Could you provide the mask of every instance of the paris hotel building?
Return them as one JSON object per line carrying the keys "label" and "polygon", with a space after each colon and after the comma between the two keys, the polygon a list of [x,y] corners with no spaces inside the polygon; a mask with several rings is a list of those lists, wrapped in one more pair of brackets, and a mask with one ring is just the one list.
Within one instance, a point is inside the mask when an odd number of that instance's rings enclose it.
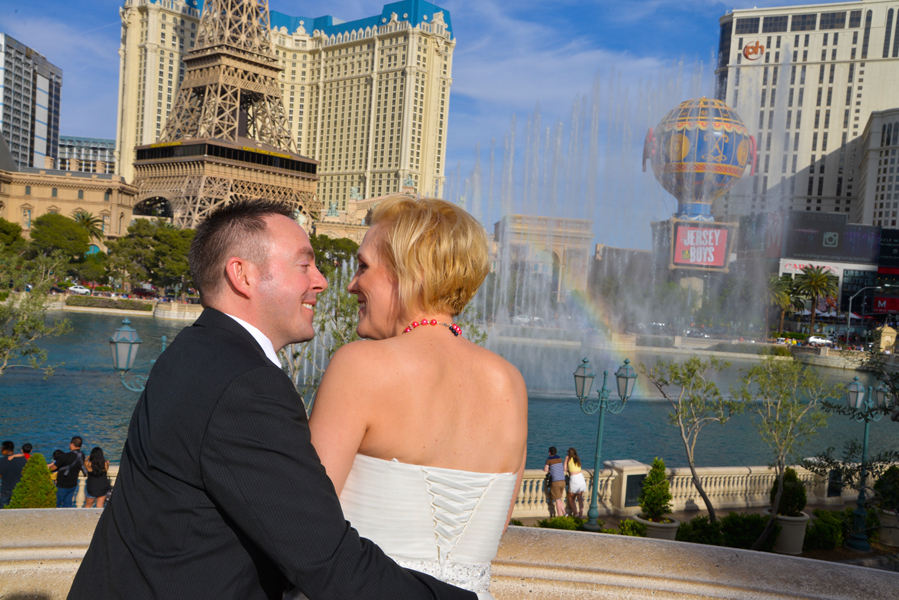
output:
{"label": "paris hotel building", "polygon": [[[757,141],[757,174],[751,178],[748,172],[738,186],[715,205],[717,214],[727,217],[786,210],[848,214],[851,222],[896,227],[896,212],[899,207],[899,185],[894,185],[896,154],[879,148],[883,136],[866,134],[872,116],[899,106],[899,0],[863,0],[848,2],[756,9],[736,9],[721,17],[716,96],[737,110]],[[872,151],[878,156],[871,163]]]}
{"label": "paris hotel building", "polygon": [[[448,110],[455,42],[449,12],[423,0],[406,0],[385,5],[378,15],[345,22],[330,16],[311,18],[270,12],[273,49],[282,69],[280,79],[285,111],[300,154],[320,161],[318,196],[326,208],[332,201],[342,210],[354,187],[362,199],[399,191],[410,177],[418,194],[443,195]],[[119,171],[129,183],[133,178],[134,146],[156,142],[162,131],[184,74],[183,58],[196,44],[203,0],[126,0],[120,10],[121,30],[117,144]]]}

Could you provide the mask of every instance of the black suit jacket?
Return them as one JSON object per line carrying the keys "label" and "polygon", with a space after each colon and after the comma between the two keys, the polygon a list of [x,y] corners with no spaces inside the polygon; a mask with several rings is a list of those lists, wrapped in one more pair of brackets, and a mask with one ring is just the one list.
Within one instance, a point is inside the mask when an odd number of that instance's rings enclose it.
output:
{"label": "black suit jacket", "polygon": [[101,517],[90,546],[73,583],[69,598],[86,600],[121,599],[278,599],[292,583],[312,599],[475,599],[475,595],[416,572],[401,569],[368,540],[361,538],[344,519],[335,491],[312,445],[303,403],[288,377],[273,365],[250,334],[229,316],[207,308],[193,326],[182,331],[157,361],[132,416],[112,499]]}

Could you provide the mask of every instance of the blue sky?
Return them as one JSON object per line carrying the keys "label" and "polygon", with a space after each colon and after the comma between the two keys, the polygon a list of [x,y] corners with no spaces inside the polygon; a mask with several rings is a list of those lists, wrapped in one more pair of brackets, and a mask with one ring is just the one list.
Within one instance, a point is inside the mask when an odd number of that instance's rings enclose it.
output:
{"label": "blue sky", "polygon": [[[644,86],[654,88],[671,107],[695,93],[712,94],[712,61],[717,52],[719,18],[730,9],[782,5],[786,3],[756,0],[734,5],[710,0],[633,0],[625,2],[607,0],[549,1],[448,0],[435,3],[451,12],[456,41],[449,120],[447,174],[454,182],[450,187],[458,197],[471,182],[475,148],[480,142],[483,162],[492,138],[501,152],[513,115],[517,116],[516,140],[524,140],[527,121],[539,105],[542,126],[554,128],[558,121],[567,133],[575,100],[590,95],[595,83],[600,82],[603,113],[613,120],[615,111],[634,109]],[[105,138],[115,137],[120,23],[118,15],[120,0],[45,0],[29,3],[0,0],[0,29],[37,50],[64,70],[61,134]],[[333,0],[326,2],[270,0],[271,9],[291,15],[320,16],[326,14],[348,21],[380,13],[383,3],[366,0]],[[622,143],[632,146],[642,142],[642,134],[665,113],[658,105],[629,118]],[[654,195],[639,208],[636,218],[664,218],[672,203]],[[615,192],[647,196],[646,190],[626,188]],[[633,147],[616,149],[632,155]],[[607,162],[604,170],[612,172],[614,166]],[[618,95],[617,104],[611,100],[610,92]],[[613,152],[602,139],[603,149]]]}

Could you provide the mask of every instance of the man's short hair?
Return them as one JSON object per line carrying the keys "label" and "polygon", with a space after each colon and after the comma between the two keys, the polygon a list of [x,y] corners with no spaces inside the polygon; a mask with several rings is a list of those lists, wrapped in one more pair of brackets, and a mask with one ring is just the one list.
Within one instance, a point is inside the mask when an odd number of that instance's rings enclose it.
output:
{"label": "man's short hair", "polygon": [[74,436],[71,440],[71,444],[75,446],[77,448],[81,448],[81,447],[83,443],[83,439],[79,436]]}
{"label": "man's short hair", "polygon": [[556,455],[557,453],[557,448],[552,446],[550,447],[549,448],[549,453],[552,455]]}
{"label": "man's short hair", "polygon": [[11,441],[3,441],[0,445],[0,449],[2,449],[2,451],[6,451],[13,452],[14,450],[14,443]]}
{"label": "man's short hair", "polygon": [[445,200],[404,196],[398,196],[380,202],[373,210],[370,223],[381,228],[378,252],[398,286],[398,317],[409,317],[411,310],[417,309],[426,314],[433,312],[459,315],[470,300],[489,273],[488,239],[484,228],[465,210]]}
{"label": "man's short hair", "polygon": [[32,444],[28,443],[24,444],[23,444],[21,448],[23,453],[29,454],[32,452],[33,448]]}
{"label": "man's short hair", "polygon": [[58,460],[59,459],[65,454],[62,450],[58,449],[57,449],[52,453],[52,457],[54,461]]}
{"label": "man's short hair", "polygon": [[207,219],[198,226],[189,251],[188,261],[195,286],[200,294],[202,304],[208,307],[208,301],[213,300],[225,284],[225,263],[233,256],[238,256],[252,263],[264,271],[269,255],[269,241],[266,235],[265,217],[277,215],[293,218],[291,207],[284,203],[268,200],[240,200],[221,207],[212,212]]}

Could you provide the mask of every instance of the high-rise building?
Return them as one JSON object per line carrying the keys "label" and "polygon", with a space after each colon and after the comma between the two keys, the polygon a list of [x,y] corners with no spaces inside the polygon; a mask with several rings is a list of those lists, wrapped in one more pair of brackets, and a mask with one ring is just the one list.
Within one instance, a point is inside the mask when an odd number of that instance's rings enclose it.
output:
{"label": "high-rise building", "polygon": [[862,158],[861,135],[871,113],[899,105],[896,82],[899,78],[899,5],[890,0],[865,0],[849,2],[757,9],[736,10],[721,17],[716,96],[737,110],[757,140],[757,176],[747,176],[716,205],[715,213],[731,217],[786,209],[815,212],[854,213],[853,205],[857,203],[859,162]]}
{"label": "high-rise building", "polygon": [[11,155],[20,167],[53,168],[57,157],[62,76],[62,70],[49,62],[44,56],[4,33],[0,33],[0,88],[0,130],[7,142]]}
{"label": "high-rise building", "polygon": [[116,171],[115,148],[115,140],[72,136],[59,136],[58,170],[110,174]]}
{"label": "high-rise building", "polygon": [[[366,198],[399,191],[410,181],[417,192],[438,197],[443,194],[448,108],[455,43],[449,12],[422,0],[405,0],[385,5],[380,14],[346,23],[330,16],[312,18],[289,16],[272,10],[270,19],[275,53],[282,70],[279,77],[288,123],[300,154],[320,161],[318,198],[326,208],[332,203],[343,211],[351,195]],[[117,137],[120,173],[130,182],[134,176],[134,146],[154,143],[161,135],[184,73],[183,57],[196,43],[202,0],[126,0],[121,11],[122,31]]]}
{"label": "high-rise building", "polygon": [[897,95],[897,108],[889,110],[872,112],[860,139],[860,153],[857,199],[854,203],[850,218],[853,222],[871,225],[880,225],[884,228],[897,229],[899,206],[899,173],[897,173],[897,154],[899,154],[899,95]]}

